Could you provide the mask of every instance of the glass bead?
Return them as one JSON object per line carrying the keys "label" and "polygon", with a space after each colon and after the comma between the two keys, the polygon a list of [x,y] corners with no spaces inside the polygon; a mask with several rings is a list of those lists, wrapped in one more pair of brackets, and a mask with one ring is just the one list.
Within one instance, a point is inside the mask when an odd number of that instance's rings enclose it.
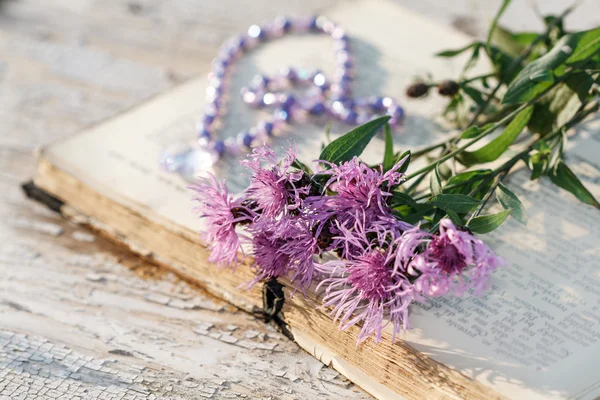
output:
{"label": "glass bead", "polygon": [[369,99],[369,105],[372,111],[376,112],[380,112],[384,110],[385,110],[386,107],[383,103],[383,99],[384,98],[375,96]]}
{"label": "glass bead", "polygon": [[255,39],[263,39],[265,35],[264,30],[258,25],[251,25],[248,30],[248,36]]}
{"label": "glass bead", "polygon": [[242,145],[248,148],[250,148],[251,147],[253,142],[254,142],[255,136],[250,132],[242,132],[238,134],[238,142]]}
{"label": "glass bead", "polygon": [[329,84],[326,77],[323,73],[319,72],[314,76],[313,81],[315,85],[323,90],[324,89],[328,88]]}
{"label": "glass bead", "polygon": [[281,75],[283,76],[289,81],[293,83],[297,80],[298,76],[297,72],[295,69],[291,68],[283,68],[281,71]]}
{"label": "glass bead", "polygon": [[280,16],[275,18],[274,24],[275,26],[281,28],[285,33],[289,32],[292,27],[292,25],[291,21],[287,18],[283,16]]}
{"label": "glass bead", "polygon": [[275,94],[271,93],[266,93],[263,97],[262,102],[263,100],[264,105],[268,107],[268,106],[272,106],[276,104],[277,100]]}
{"label": "glass bead", "polygon": [[229,138],[224,141],[225,149],[225,151],[229,154],[233,156],[237,156],[243,153],[243,152],[239,143],[235,138]]}
{"label": "glass bead", "polygon": [[312,115],[319,116],[324,114],[326,110],[326,108],[323,103],[320,102],[314,105],[313,105],[309,112]]}
{"label": "glass bead", "polygon": [[183,144],[176,144],[168,148],[162,153],[160,161],[162,167],[167,171],[173,173],[178,173],[187,176],[197,176],[206,171],[210,170],[219,158],[219,154],[215,151],[207,148],[199,147],[193,147]]}

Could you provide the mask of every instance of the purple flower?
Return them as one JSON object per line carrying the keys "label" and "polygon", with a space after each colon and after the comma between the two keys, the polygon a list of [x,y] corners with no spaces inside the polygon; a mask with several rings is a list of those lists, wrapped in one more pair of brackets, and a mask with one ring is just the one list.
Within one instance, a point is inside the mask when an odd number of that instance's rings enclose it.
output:
{"label": "purple flower", "polygon": [[291,279],[295,284],[296,289],[300,289],[304,292],[310,286],[315,275],[315,267],[314,256],[320,254],[321,250],[318,244],[318,239],[320,232],[319,228],[313,229],[311,223],[307,220],[303,218],[292,218],[286,225],[283,235],[287,238],[287,242],[280,247],[280,252],[288,256],[290,261],[290,266],[292,273]]}
{"label": "purple flower", "polygon": [[353,248],[351,257],[346,260],[338,260],[317,264],[317,270],[325,276],[319,285],[325,287],[324,306],[333,307],[332,312],[335,321],[340,320],[340,329],[344,330],[362,321],[362,327],[358,337],[358,345],[373,334],[376,343],[381,340],[383,330],[391,323],[393,342],[398,332],[408,327],[408,307],[412,300],[412,286],[404,275],[394,270],[396,247],[395,248],[396,231],[387,229],[383,224],[365,228],[364,217],[357,219],[355,225],[349,228],[340,224],[341,239]]}
{"label": "purple flower", "polygon": [[391,211],[387,201],[391,195],[391,188],[401,183],[405,178],[404,174],[396,171],[402,166],[404,160],[400,161],[391,170],[384,172],[382,167],[372,168],[355,157],[349,161],[337,165],[323,161],[319,161],[330,166],[329,170],[323,171],[322,174],[330,175],[329,179],[323,186],[336,194],[318,199],[313,199],[312,204],[321,211],[328,209],[330,213],[335,214],[341,222],[353,223],[357,210],[364,214],[367,222],[391,218]]}
{"label": "purple flower", "polygon": [[255,260],[256,278],[250,283],[253,284],[262,280],[284,276],[289,277],[296,287],[304,292],[310,285],[315,275],[314,255],[321,252],[317,243],[318,231],[313,230],[309,221],[300,217],[283,217],[277,220],[260,218],[248,229],[253,235],[253,253]]}
{"label": "purple flower", "polygon": [[[491,274],[498,268],[505,264],[504,260],[496,255],[486,244],[471,233],[456,227],[448,218],[440,220],[439,234],[431,235],[421,230],[417,227],[405,232],[400,239],[399,250],[400,257],[403,261],[402,266],[411,275],[416,277],[414,284],[416,290],[425,296],[438,297],[451,293],[457,295],[462,295],[471,290],[478,294],[486,289]],[[399,268],[398,262],[395,268]]]}
{"label": "purple flower", "polygon": [[256,278],[250,282],[250,286],[262,280],[284,276],[288,274],[290,267],[290,259],[288,255],[280,251],[281,247],[286,244],[286,238],[281,235],[282,228],[277,220],[268,220],[262,219],[261,221],[252,225],[249,230],[253,234],[252,243],[255,262],[254,266],[256,273]]}
{"label": "purple flower", "polygon": [[296,159],[296,151],[291,147],[278,163],[275,152],[267,145],[253,149],[252,155],[241,163],[253,173],[250,184],[246,191],[247,196],[256,202],[257,208],[264,216],[272,218],[281,214],[286,208],[290,210],[295,209],[301,204],[301,197],[308,195],[310,187],[304,176],[304,172],[293,169],[292,165]]}
{"label": "purple flower", "polygon": [[211,253],[208,260],[221,266],[236,266],[239,260],[238,251],[243,251],[240,243],[248,238],[236,232],[236,226],[240,224],[249,223],[255,215],[246,205],[242,199],[234,200],[233,195],[229,193],[224,181],[219,183],[214,176],[210,173],[208,178],[202,178],[189,187],[195,192],[193,199],[200,204],[194,209],[200,217],[204,219],[205,226],[202,232],[202,239],[208,246]]}

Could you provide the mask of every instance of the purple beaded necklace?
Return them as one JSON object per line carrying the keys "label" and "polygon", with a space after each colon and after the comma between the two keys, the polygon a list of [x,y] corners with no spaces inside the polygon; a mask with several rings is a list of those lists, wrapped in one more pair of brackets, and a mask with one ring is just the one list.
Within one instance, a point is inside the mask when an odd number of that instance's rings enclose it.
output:
{"label": "purple beaded necklace", "polygon": [[[254,146],[283,131],[288,124],[311,117],[327,116],[350,125],[361,125],[378,116],[386,114],[391,116],[389,123],[394,127],[403,120],[404,109],[391,97],[351,97],[354,61],[350,53],[349,39],[342,28],[323,16],[308,18],[289,19],[285,17],[276,17],[273,22],[263,26],[251,25],[246,34],[234,38],[222,45],[217,56],[212,63],[212,70],[208,75],[207,106],[203,116],[197,125],[197,139],[194,144],[186,147],[177,146],[166,149],[161,158],[161,164],[166,171],[192,176],[209,169],[226,154],[235,156],[249,151]],[[224,117],[224,95],[233,63],[245,53],[270,39],[279,38],[289,33],[311,33],[325,33],[332,37],[337,67],[332,80],[328,79],[323,72],[316,70],[311,71],[286,68],[279,74],[271,77],[263,75],[256,76],[249,86],[241,89],[244,102],[254,108],[272,110],[272,116],[248,131],[242,132],[236,137],[222,140],[215,137],[215,129],[218,119]],[[306,89],[304,96],[295,96],[288,91],[294,88]]]}

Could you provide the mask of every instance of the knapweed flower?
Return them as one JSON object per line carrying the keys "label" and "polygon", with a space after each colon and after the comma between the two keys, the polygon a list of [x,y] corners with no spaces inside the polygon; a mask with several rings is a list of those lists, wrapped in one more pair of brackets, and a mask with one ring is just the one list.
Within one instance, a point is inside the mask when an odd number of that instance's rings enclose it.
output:
{"label": "knapweed flower", "polygon": [[[414,282],[415,290],[424,296],[437,297],[448,294],[463,295],[472,289],[477,295],[486,289],[490,277],[496,269],[504,264],[504,260],[496,255],[485,243],[468,231],[457,228],[450,219],[445,218],[440,221],[439,233],[431,235],[417,227],[407,231],[401,237],[399,247],[399,259],[403,259],[401,268],[405,268],[408,274],[416,277]],[[397,261],[396,268],[400,265]]]}
{"label": "knapweed flower", "polygon": [[245,206],[245,201],[241,198],[236,200],[233,195],[229,192],[225,182],[218,182],[214,175],[210,174],[205,178],[201,178],[189,188],[194,191],[193,200],[199,203],[194,210],[204,221],[205,226],[202,231],[202,238],[207,245],[211,253],[208,260],[221,266],[236,266],[239,258],[238,251],[242,251],[241,244],[246,237],[236,231],[236,225],[248,223],[253,219],[254,213],[249,207]]}
{"label": "knapweed flower", "polygon": [[255,261],[256,278],[252,281],[251,285],[259,281],[284,276],[289,278],[294,283],[296,288],[304,292],[310,285],[315,275],[315,267],[314,256],[321,252],[317,242],[319,231],[312,228],[310,221],[298,216],[291,217],[285,216],[279,219],[272,219],[260,218],[248,229],[253,236],[253,253]]}
{"label": "knapweed flower", "polygon": [[308,195],[310,188],[310,182],[306,180],[304,172],[294,169],[292,165],[296,159],[296,151],[290,147],[279,162],[273,150],[267,145],[253,149],[253,152],[248,159],[240,162],[252,172],[251,180],[246,192],[247,196],[256,202],[257,209],[263,216],[274,218],[283,212],[286,207],[290,210],[296,209],[301,204],[301,197]]}
{"label": "knapweed flower", "polygon": [[290,266],[290,259],[288,255],[281,252],[281,247],[285,245],[287,241],[286,237],[282,235],[284,229],[281,222],[274,219],[270,219],[263,217],[249,228],[249,231],[252,235],[252,251],[255,262],[254,267],[256,274],[256,278],[250,282],[250,286],[262,280],[284,276],[288,274]]}
{"label": "knapweed flower", "polygon": [[357,345],[373,335],[376,343],[381,340],[383,330],[390,324],[392,328],[392,342],[400,330],[408,328],[408,307],[412,300],[412,286],[405,276],[394,269],[396,253],[395,240],[395,231],[386,229],[384,225],[365,226],[364,218],[357,218],[354,226],[339,226],[340,238],[353,248],[352,255],[347,259],[330,261],[317,265],[317,270],[325,276],[318,286],[325,286],[324,306],[333,308],[331,313],[335,321],[339,321],[340,329],[344,330],[362,321]]}
{"label": "knapweed flower", "polygon": [[379,219],[387,219],[392,218],[388,198],[392,196],[391,188],[401,183],[406,177],[397,170],[402,166],[404,160],[397,163],[391,170],[384,172],[382,167],[372,168],[355,157],[349,161],[344,162],[339,165],[321,161],[329,166],[329,170],[320,172],[330,176],[324,187],[335,193],[312,202],[317,209],[324,210],[329,209],[331,213],[336,215],[337,219],[344,224],[347,220],[351,225],[358,210],[363,215],[368,224]]}

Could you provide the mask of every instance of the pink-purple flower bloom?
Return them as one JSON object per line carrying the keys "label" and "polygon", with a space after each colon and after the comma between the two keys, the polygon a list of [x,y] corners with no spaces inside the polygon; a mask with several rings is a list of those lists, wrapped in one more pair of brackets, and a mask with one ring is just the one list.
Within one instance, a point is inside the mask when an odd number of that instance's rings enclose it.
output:
{"label": "pink-purple flower bloom", "polygon": [[408,328],[408,307],[412,300],[412,286],[405,276],[394,269],[396,232],[378,224],[373,227],[365,226],[364,218],[357,218],[353,227],[339,226],[340,238],[354,249],[346,260],[336,260],[317,265],[317,270],[323,274],[324,278],[318,286],[325,286],[324,306],[331,307],[335,322],[339,319],[340,329],[344,330],[362,321],[357,345],[373,335],[376,343],[381,340],[383,330],[390,324],[392,329],[392,342],[400,330]]}
{"label": "pink-purple flower bloom", "polygon": [[390,208],[386,199],[392,196],[391,188],[401,183],[405,178],[404,174],[397,172],[405,160],[400,161],[390,170],[384,172],[382,167],[372,168],[356,157],[339,165],[323,162],[331,168],[321,173],[331,176],[324,186],[336,194],[328,197],[328,203],[338,216],[353,218],[359,209],[368,222],[373,221],[380,217],[390,217]]}
{"label": "pink-purple flower bloom", "polygon": [[408,274],[416,277],[414,284],[416,292],[428,297],[437,297],[449,294],[462,295],[472,290],[476,295],[486,289],[491,275],[495,270],[504,264],[504,260],[496,255],[485,243],[466,230],[458,229],[450,219],[446,218],[440,221],[439,233],[431,235],[417,227],[405,232],[400,239],[399,248],[399,256],[395,269],[405,269]]}
{"label": "pink-purple flower bloom", "polygon": [[290,210],[295,209],[301,204],[301,197],[308,195],[310,187],[303,180],[304,172],[294,169],[292,165],[296,159],[296,152],[292,147],[287,151],[279,162],[274,152],[269,146],[255,147],[250,157],[240,163],[252,172],[250,184],[246,190],[247,196],[256,202],[257,208],[266,217],[273,218],[282,213],[286,208]]}
{"label": "pink-purple flower bloom", "polygon": [[256,273],[256,278],[250,283],[252,285],[262,280],[281,277],[287,275],[290,269],[290,259],[288,255],[280,251],[281,247],[285,245],[287,241],[286,237],[282,235],[284,229],[280,224],[280,222],[273,219],[267,219],[263,218],[260,222],[250,227],[250,232],[253,236],[252,240],[253,250],[253,254],[255,262],[254,266]]}
{"label": "pink-purple flower bloom", "polygon": [[318,231],[312,229],[310,221],[298,216],[294,217],[285,216],[277,220],[262,218],[253,224],[250,228],[250,232],[253,236],[253,254],[255,258],[256,279],[252,283],[271,278],[288,277],[295,284],[296,288],[305,291],[310,285],[315,275],[315,269],[314,256],[321,252],[317,244]]}
{"label": "pink-purple flower bloom", "polygon": [[204,220],[205,227],[202,232],[202,238],[207,245],[211,253],[208,260],[221,266],[236,266],[239,259],[238,251],[242,251],[241,243],[248,238],[236,232],[236,225],[244,223],[249,223],[254,215],[253,211],[244,206],[244,199],[237,199],[229,192],[225,183],[217,181],[214,175],[210,174],[207,178],[203,178],[189,187],[194,191],[193,199],[199,203],[195,208],[195,212]]}

